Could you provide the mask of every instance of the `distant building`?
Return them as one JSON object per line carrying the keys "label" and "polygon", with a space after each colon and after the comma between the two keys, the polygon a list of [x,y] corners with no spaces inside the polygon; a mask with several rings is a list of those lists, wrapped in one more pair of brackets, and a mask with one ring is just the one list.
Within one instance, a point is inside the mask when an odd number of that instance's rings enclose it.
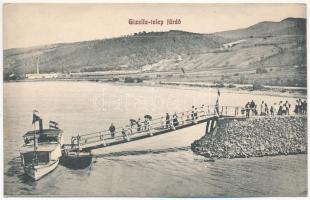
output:
{"label": "distant building", "polygon": [[89,72],[71,73],[70,72],[70,77],[73,78],[91,78],[95,79],[106,78],[123,75],[134,74],[138,74],[142,72],[139,70],[116,70],[114,71],[107,71]]}
{"label": "distant building", "polygon": [[247,41],[245,40],[240,40],[236,41],[228,43],[223,44],[222,47],[223,49],[227,49],[231,48],[236,45]]}
{"label": "distant building", "polygon": [[45,74],[27,74],[25,75],[27,79],[53,79],[61,77],[59,76],[61,75],[57,73],[53,73],[47,74],[47,73]]}

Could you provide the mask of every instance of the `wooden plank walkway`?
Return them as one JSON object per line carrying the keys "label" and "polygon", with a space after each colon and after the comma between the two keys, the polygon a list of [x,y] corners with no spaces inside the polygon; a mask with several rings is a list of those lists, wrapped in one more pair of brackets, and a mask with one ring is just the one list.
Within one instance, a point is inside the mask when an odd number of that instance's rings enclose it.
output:
{"label": "wooden plank walkway", "polygon": [[[240,113],[241,107],[222,106],[220,110],[220,114],[215,114],[215,106],[206,106],[198,109],[185,111],[184,112],[176,113],[178,117],[177,118],[179,125],[173,126],[173,117],[171,116],[168,124],[166,124],[166,117],[160,117],[152,120],[148,120],[147,124],[142,124],[139,128],[135,127],[131,127],[127,126],[126,128],[120,127],[116,129],[115,133],[115,137],[112,137],[110,131],[108,130],[96,132],[94,133],[82,134],[75,137],[72,137],[71,144],[64,145],[64,148],[73,151],[91,151],[92,149],[96,149],[130,142],[175,131],[207,122],[207,131],[215,128],[217,119],[220,117],[233,116],[240,116],[241,112]],[[231,115],[227,114],[231,113]]]}

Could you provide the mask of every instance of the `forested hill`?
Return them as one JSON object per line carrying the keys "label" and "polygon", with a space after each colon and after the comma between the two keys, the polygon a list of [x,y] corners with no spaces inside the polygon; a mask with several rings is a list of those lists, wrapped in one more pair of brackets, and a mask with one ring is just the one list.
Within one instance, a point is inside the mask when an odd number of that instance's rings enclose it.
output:
{"label": "forested hill", "polygon": [[170,31],[168,32],[151,32],[147,33],[143,32],[128,36],[109,39],[97,40],[64,44],[58,44],[22,49],[10,49],[4,51],[4,61],[5,71],[17,73],[31,73],[35,72],[37,59],[39,57],[40,72],[44,72],[77,71],[83,71],[129,69],[137,69],[144,65],[155,63],[162,59],[171,58],[176,58],[181,54],[197,54],[210,51],[212,49],[217,48],[225,41],[221,36],[208,35],[179,31]]}

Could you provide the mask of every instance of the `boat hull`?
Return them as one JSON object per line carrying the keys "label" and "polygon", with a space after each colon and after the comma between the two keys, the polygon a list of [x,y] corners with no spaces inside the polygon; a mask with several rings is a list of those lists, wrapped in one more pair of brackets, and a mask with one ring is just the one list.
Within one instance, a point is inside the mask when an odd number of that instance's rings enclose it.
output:
{"label": "boat hull", "polygon": [[54,160],[56,161],[52,161],[47,164],[43,165],[31,166],[24,166],[24,170],[25,174],[31,178],[36,181],[40,179],[51,172],[58,166],[59,162],[59,160]]}
{"label": "boat hull", "polygon": [[73,169],[84,169],[90,166],[90,165],[92,161],[92,154],[89,152],[78,152],[80,153],[74,152],[65,152],[61,158],[60,159],[60,164],[68,168]]}

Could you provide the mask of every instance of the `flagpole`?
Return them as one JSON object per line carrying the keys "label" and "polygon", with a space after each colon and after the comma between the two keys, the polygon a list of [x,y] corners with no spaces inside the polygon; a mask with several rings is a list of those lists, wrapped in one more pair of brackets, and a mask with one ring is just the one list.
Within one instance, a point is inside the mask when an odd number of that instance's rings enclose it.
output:
{"label": "flagpole", "polygon": [[[38,160],[37,152],[37,148],[36,133],[36,119],[34,120],[33,118],[34,129],[34,146],[35,158],[35,162],[39,161]],[[35,109],[33,112],[33,117],[35,116],[35,112],[37,112]]]}
{"label": "flagpole", "polygon": [[34,151],[36,151],[36,126],[34,122]]}

